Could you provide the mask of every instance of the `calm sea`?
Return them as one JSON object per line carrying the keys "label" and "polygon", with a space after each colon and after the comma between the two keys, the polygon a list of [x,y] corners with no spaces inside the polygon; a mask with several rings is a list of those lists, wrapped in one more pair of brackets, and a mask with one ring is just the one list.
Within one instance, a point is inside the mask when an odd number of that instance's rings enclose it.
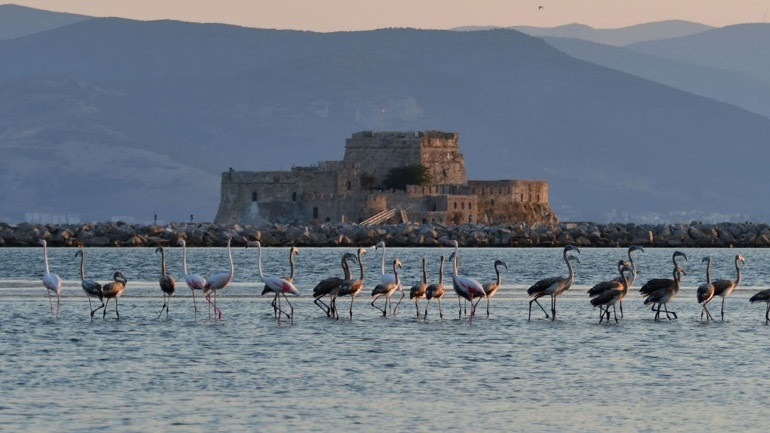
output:
{"label": "calm sea", "polygon": [[[260,297],[256,249],[234,248],[235,278],[217,297],[224,319],[214,323],[200,304],[198,321],[194,321],[190,291],[179,280],[168,320],[156,318],[163,302],[159,288],[160,256],[151,249],[90,248],[86,252],[87,276],[104,282],[118,269],[130,280],[120,303],[120,320],[116,320],[111,306],[106,319],[89,320],[87,299],[79,285],[79,261],[73,248],[49,248],[51,270],[65,279],[60,316],[52,319],[40,277],[44,268],[42,248],[0,248],[0,431],[60,432],[64,431],[179,432],[243,431],[297,432],[470,431],[580,432],[695,431],[766,431],[770,381],[766,375],[770,350],[770,327],[764,325],[764,305],[750,305],[747,298],[770,285],[770,250],[682,249],[689,256],[682,290],[670,305],[680,319],[655,322],[637,291],[640,281],[671,276],[671,249],[650,249],[635,255],[641,274],[624,304],[625,319],[601,325],[584,292],[595,283],[614,277],[617,260],[626,257],[625,249],[583,249],[574,287],[557,301],[558,320],[545,320],[538,308],[528,323],[526,288],[540,278],[567,274],[560,249],[461,249],[461,272],[485,282],[494,279],[493,260],[502,259],[510,266],[487,319],[484,302],[473,325],[458,317],[458,302],[451,290],[451,269],[447,266],[446,279],[450,289],[443,302],[444,320],[439,320],[435,302],[427,321],[415,319],[414,304],[407,300],[395,317],[382,318],[370,305],[370,291],[380,272],[381,252],[370,250],[366,257],[367,287],[354,304],[354,319],[329,320],[308,296],[319,279],[340,274],[340,255],[353,249],[302,248],[296,259],[296,285],[304,295],[294,299],[295,323],[275,322],[269,297]],[[739,252],[747,258],[742,285],[725,302],[726,322],[700,322],[694,289],[705,280],[704,255],[713,257],[712,278],[735,278],[734,257]],[[404,265],[401,274],[407,288],[421,278],[420,258],[427,257],[430,282],[437,280],[438,256],[451,254],[451,249],[387,248],[387,262],[398,256]],[[225,248],[189,248],[189,271],[205,275],[229,269]],[[288,274],[288,247],[263,250],[264,274]],[[181,281],[181,248],[168,248],[168,270]],[[717,298],[710,309],[718,318],[720,304]]]}

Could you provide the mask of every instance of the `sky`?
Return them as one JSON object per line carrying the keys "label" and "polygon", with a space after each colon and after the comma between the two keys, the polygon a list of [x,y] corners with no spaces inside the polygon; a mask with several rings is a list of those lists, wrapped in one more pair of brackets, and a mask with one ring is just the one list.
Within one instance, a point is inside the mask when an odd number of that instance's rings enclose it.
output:
{"label": "sky", "polygon": [[697,22],[717,27],[748,22],[766,22],[770,17],[770,0],[26,0],[4,1],[0,0],[0,4],[12,3],[41,9],[102,17],[109,16],[143,20],[171,19],[184,21],[225,23],[250,27],[320,31],[349,31],[391,27],[410,27],[428,29],[446,29],[470,25],[491,26],[527,25],[545,27],[574,23],[586,24],[596,28],[616,28],[643,23],[676,19]]}

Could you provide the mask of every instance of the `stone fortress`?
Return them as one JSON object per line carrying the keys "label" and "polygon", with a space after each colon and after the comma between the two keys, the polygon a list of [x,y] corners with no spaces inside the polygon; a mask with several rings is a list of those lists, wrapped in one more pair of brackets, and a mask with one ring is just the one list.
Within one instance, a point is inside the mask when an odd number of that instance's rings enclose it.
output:
{"label": "stone fortress", "polygon": [[[311,167],[294,167],[288,171],[236,171],[232,169],[222,174],[221,200],[215,223],[232,224],[354,222],[368,225],[406,221],[451,225],[467,223],[479,223],[489,225],[524,223],[556,223],[557,219],[549,205],[548,182],[540,180],[523,180],[469,181],[466,175],[464,157],[459,151],[458,133],[437,131],[381,132],[366,131],[353,134],[347,141],[343,161],[322,161]],[[422,185],[408,185],[405,190],[384,190],[381,185],[391,169],[405,167],[412,165],[424,165],[430,174],[430,183]]]}

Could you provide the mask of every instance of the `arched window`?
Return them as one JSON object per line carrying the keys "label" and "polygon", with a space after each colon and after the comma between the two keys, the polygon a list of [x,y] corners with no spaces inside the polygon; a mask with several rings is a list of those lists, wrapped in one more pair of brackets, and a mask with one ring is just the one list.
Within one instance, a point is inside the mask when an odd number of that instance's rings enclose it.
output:
{"label": "arched window", "polygon": [[495,205],[495,201],[493,198],[491,201],[491,206],[494,207]]}
{"label": "arched window", "polygon": [[457,209],[457,202],[454,202],[454,209]]}
{"label": "arched window", "polygon": [[348,180],[346,184],[347,191],[349,191],[353,188],[352,187],[351,181]]}
{"label": "arched window", "polygon": [[252,193],[252,202],[256,202],[257,200],[257,193],[258,192],[254,191]]}
{"label": "arched window", "polygon": [[297,196],[296,192],[292,192],[292,201],[295,202],[296,202],[296,198]]}
{"label": "arched window", "polygon": [[465,209],[465,203],[463,203],[465,202],[461,203],[461,209]]}
{"label": "arched window", "polygon": [[318,211],[318,207],[313,207],[312,214],[313,212],[313,219],[318,219],[319,212]]}

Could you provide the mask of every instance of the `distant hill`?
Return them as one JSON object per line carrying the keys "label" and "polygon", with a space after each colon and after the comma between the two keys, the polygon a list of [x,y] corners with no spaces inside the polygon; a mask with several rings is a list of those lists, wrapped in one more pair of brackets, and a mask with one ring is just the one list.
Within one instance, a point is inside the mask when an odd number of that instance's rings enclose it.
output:
{"label": "distant hill", "polygon": [[645,53],[714,68],[737,71],[749,74],[770,82],[770,45],[766,42],[770,40],[770,23],[757,23],[728,26],[684,37],[645,42],[629,45],[628,48]]}
{"label": "distant hill", "polygon": [[738,70],[723,69],[691,63],[674,58],[666,58],[624,47],[609,46],[576,39],[545,37],[548,43],[573,57],[624,72],[682,90],[731,104],[764,116],[770,118],[770,80],[764,80],[752,74]]}
{"label": "distant hill", "polygon": [[0,5],[0,40],[15,38],[72,24],[86,20],[93,18],[92,17],[74,14],[53,12],[10,4]]}
{"label": "distant hill", "polygon": [[672,38],[695,34],[714,28],[703,24],[678,20],[647,23],[615,29],[598,29],[582,24],[571,24],[549,28],[526,26],[515,26],[511,28],[532,36],[543,37],[555,37],[579,39],[608,45],[621,46],[640,42]]}
{"label": "distant hill", "polygon": [[458,131],[469,175],[473,179],[549,179],[552,206],[563,220],[649,220],[653,218],[748,219],[770,216],[770,205],[744,197],[764,197],[770,120],[734,107],[573,58],[540,40],[510,29],[470,32],[393,29],[362,32],[319,33],[253,29],[231,26],[164,21],[144,22],[116,19],[94,19],[0,43],[0,58],[15,58],[15,62],[0,64],[0,192],[4,214],[18,218],[24,211],[81,213],[84,219],[105,219],[115,215],[132,215],[149,220],[156,211],[161,219],[213,219],[219,202],[219,175],[230,167],[241,170],[278,170],[342,157],[345,138],[359,130],[437,130]]}

